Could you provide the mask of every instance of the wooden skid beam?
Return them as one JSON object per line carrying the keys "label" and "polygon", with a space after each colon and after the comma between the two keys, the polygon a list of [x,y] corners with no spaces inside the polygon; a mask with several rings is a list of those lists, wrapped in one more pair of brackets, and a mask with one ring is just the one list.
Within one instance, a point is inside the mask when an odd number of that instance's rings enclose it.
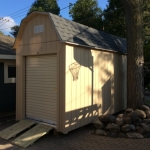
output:
{"label": "wooden skid beam", "polygon": [[14,144],[23,148],[25,148],[29,146],[30,145],[31,145],[37,140],[46,134],[52,129],[54,128],[48,125],[43,124],[39,124],[37,125],[29,130],[29,131],[26,132],[17,138],[13,141],[11,142]]}
{"label": "wooden skid beam", "polygon": [[13,137],[14,137],[19,133],[30,127],[35,124],[36,124],[34,121],[25,119],[26,120],[21,120],[21,121],[5,129],[0,132],[0,138],[7,140]]}

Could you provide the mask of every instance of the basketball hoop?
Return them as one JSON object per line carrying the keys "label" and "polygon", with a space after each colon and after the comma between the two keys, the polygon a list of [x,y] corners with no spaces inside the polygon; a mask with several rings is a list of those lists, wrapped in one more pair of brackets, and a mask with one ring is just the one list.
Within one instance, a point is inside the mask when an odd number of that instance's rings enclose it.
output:
{"label": "basketball hoop", "polygon": [[79,71],[81,66],[79,63],[75,62],[76,63],[72,63],[69,67],[70,72],[71,72],[73,77],[73,81],[76,81],[78,78]]}

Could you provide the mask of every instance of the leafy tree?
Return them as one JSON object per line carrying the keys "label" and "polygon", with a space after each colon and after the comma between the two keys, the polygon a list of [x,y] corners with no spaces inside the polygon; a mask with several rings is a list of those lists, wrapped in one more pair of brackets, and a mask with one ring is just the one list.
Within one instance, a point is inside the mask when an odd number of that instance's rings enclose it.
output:
{"label": "leafy tree", "polygon": [[99,30],[102,30],[103,28],[102,19],[101,15],[102,11],[98,6],[98,4],[97,0],[77,0],[75,4],[74,5],[70,5],[70,8],[69,13],[73,20],[74,21],[78,22],[85,25],[95,28]]}
{"label": "leafy tree", "polygon": [[59,15],[60,13],[60,7],[58,5],[57,0],[35,0],[35,1],[32,5],[27,14],[28,15],[34,11],[46,12],[50,12],[54,14]]}
{"label": "leafy tree", "polygon": [[[122,10],[123,5],[120,0],[108,0],[108,4],[106,9],[104,11],[104,18],[103,22],[104,26],[104,31],[121,37],[126,38],[126,29],[125,16],[125,12],[123,8]],[[143,20],[144,22],[143,27],[145,35],[144,38],[144,61],[146,62],[150,61],[150,39],[148,35],[146,35],[150,30],[150,4],[150,0],[144,0],[143,6],[143,13],[144,17]]]}
{"label": "leafy tree", "polygon": [[123,7],[123,5],[120,0],[108,0],[108,4],[106,9],[104,9],[103,14],[104,12],[104,17],[103,21],[104,27],[104,31],[117,36],[121,37],[126,38],[126,32],[125,17],[125,13]]}
{"label": "leafy tree", "polygon": [[12,31],[9,33],[11,34],[15,37],[17,37],[18,31],[19,31],[19,27],[20,26],[16,25],[12,27],[11,28]]}
{"label": "leafy tree", "polygon": [[[60,13],[60,9],[57,3],[57,0],[35,0],[35,1],[32,5],[27,14],[27,16],[34,11],[46,12],[50,12],[54,14],[59,15]],[[11,28],[12,32],[9,32],[15,37],[16,37],[18,33],[19,29],[19,26],[15,25],[15,26]]]}
{"label": "leafy tree", "polygon": [[5,34],[1,31],[0,30],[0,35],[4,35]]}
{"label": "leafy tree", "polygon": [[144,0],[143,9],[143,20],[144,34],[144,61],[146,62],[150,62],[150,0]]}

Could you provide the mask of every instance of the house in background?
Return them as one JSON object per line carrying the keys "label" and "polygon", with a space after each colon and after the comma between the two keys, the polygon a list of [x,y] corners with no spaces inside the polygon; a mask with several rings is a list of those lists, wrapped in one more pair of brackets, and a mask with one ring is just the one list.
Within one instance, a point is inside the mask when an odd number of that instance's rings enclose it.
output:
{"label": "house in background", "polygon": [[15,112],[16,102],[16,52],[12,49],[14,41],[14,38],[8,36],[2,35],[0,35],[0,113],[9,112]]}
{"label": "house in background", "polygon": [[19,32],[14,44],[14,49],[16,49],[16,70],[17,78],[16,87],[17,92],[16,103],[16,120],[20,120],[26,118],[52,125],[59,131],[65,133],[90,123],[100,115],[102,114],[115,113],[125,109],[126,107],[126,61],[127,57],[126,44],[126,40],[97,30],[63,18],[53,14],[49,13],[34,12],[22,20]]}

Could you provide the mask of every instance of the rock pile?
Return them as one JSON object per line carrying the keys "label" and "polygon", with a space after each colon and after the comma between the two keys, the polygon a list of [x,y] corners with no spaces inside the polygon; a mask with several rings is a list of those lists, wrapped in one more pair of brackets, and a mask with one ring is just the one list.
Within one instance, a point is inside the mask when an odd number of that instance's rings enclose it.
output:
{"label": "rock pile", "polygon": [[94,129],[91,131],[90,132],[97,135],[105,136],[107,135],[112,137],[129,138],[146,138],[150,137],[150,109],[149,107],[145,105],[142,105],[137,108],[139,109],[134,110],[130,108],[127,108],[123,114],[120,114],[116,116],[108,114],[99,116],[98,120],[97,120],[93,123]]}

